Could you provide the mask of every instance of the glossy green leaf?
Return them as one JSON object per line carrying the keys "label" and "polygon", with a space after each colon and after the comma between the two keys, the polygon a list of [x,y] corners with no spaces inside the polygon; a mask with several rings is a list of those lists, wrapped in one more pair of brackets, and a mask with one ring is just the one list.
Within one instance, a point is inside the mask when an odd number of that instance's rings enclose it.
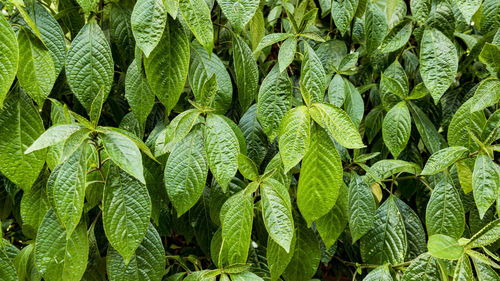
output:
{"label": "glossy green leaf", "polygon": [[190,30],[191,30],[198,41],[205,49],[209,53],[211,53],[214,45],[214,40],[213,27],[210,15],[210,10],[207,4],[204,0],[179,0],[179,7],[182,14]]}
{"label": "glossy green leaf", "polygon": [[380,46],[383,53],[388,53],[396,51],[403,47],[409,40],[412,33],[412,21],[403,21],[397,25],[392,28],[385,37],[382,42]]}
{"label": "glossy green leaf", "polygon": [[428,253],[425,253],[420,256],[410,264],[410,265],[404,273],[402,280],[405,281],[414,281],[418,280],[427,281],[441,281],[441,274],[437,260]]}
{"label": "glossy green leaf", "polygon": [[304,223],[298,223],[298,227],[296,228],[295,249],[292,258],[283,274],[284,279],[288,281],[297,281],[308,280],[313,277],[320,262],[321,254],[319,241],[318,240],[312,229],[307,228]]}
{"label": "glossy green leaf", "polygon": [[328,249],[333,246],[344,230],[348,223],[349,219],[349,208],[348,195],[349,191],[345,185],[346,184],[342,184],[339,192],[339,196],[333,208],[325,215],[315,221],[315,224],[319,234],[325,245]]}
{"label": "glossy green leaf", "polygon": [[341,75],[337,74],[336,74],[331,81],[328,87],[328,102],[338,107],[342,106],[346,97],[346,91],[348,91],[348,89]]}
{"label": "glossy green leaf", "polygon": [[[243,39],[237,36],[233,36],[233,43],[234,55],[233,53],[234,68],[236,76],[236,83],[238,90],[238,98],[243,112],[245,112],[251,105],[258,93],[259,77],[259,73],[257,65],[250,48]],[[246,1],[242,2],[246,4]]]}
{"label": "glossy green leaf", "polygon": [[162,104],[166,107],[169,112],[174,108],[178,101],[185,84],[188,75],[190,54],[188,37],[179,21],[169,18],[164,28],[161,38],[156,47],[144,61],[146,75],[151,88]]}
{"label": "glossy green leaf", "polygon": [[463,206],[458,191],[449,183],[443,178],[434,188],[426,208],[426,225],[429,236],[436,234],[442,234],[459,239],[463,233],[465,225],[465,216]]}
{"label": "glossy green leaf", "polygon": [[259,176],[259,172],[257,167],[253,160],[249,158],[245,155],[241,153],[239,153],[238,158],[238,169],[241,174],[246,178],[250,180],[254,181],[258,180]]}
{"label": "glossy green leaf", "polygon": [[279,139],[280,154],[283,162],[285,172],[287,172],[301,161],[306,153],[307,147],[309,147],[311,126],[308,108],[304,106],[300,106],[291,110],[285,115],[281,121]]}
{"label": "glossy green leaf", "polygon": [[454,81],[458,66],[458,59],[455,47],[451,41],[440,31],[436,29],[426,29],[422,36],[420,56],[420,71],[424,84],[430,92],[435,104],[439,101],[441,97]]}
{"label": "glossy green leaf", "polygon": [[131,16],[131,25],[136,44],[144,53],[148,58],[152,50],[159,44],[167,19],[167,13],[165,13],[165,8],[162,0],[139,0],[134,6]]}
{"label": "glossy green leaf", "polygon": [[272,281],[278,280],[281,275],[286,269],[294,254],[295,250],[296,239],[295,232],[295,228],[292,233],[293,237],[292,241],[290,245],[290,249],[288,253],[283,249],[283,247],[276,243],[273,239],[269,237],[267,242],[266,257],[270,273],[270,277]]}
{"label": "glossy green leaf", "polygon": [[384,265],[385,266],[381,266],[377,267],[368,273],[363,280],[364,281],[392,281],[393,279],[391,275],[391,272],[388,266]]}
{"label": "glossy green leaf", "polygon": [[67,124],[65,125],[59,125],[53,126],[46,130],[40,137],[36,139],[33,143],[24,153],[28,154],[34,151],[37,151],[49,147],[64,141],[70,137],[74,133],[84,128],[81,124]]}
{"label": "glossy green leaf", "polygon": [[475,163],[472,178],[474,200],[478,209],[481,220],[489,208],[495,201],[497,198],[498,192],[500,188],[500,167],[487,155],[481,152],[477,157]]}
{"label": "glossy green leaf", "polygon": [[452,165],[458,160],[465,156],[468,151],[468,149],[464,147],[458,146],[454,146],[452,147],[444,148],[432,154],[429,158],[421,174],[424,175],[433,175],[443,171],[447,168]]}
{"label": "glossy green leaf", "polygon": [[0,59],[0,103],[0,107],[2,109],[3,103],[12,84],[14,80],[17,71],[19,58],[19,49],[16,37],[16,35],[10,26],[9,22],[2,16],[0,19],[0,32],[2,35],[0,38],[0,49],[3,55]]}
{"label": "glossy green leaf", "polygon": [[182,215],[192,207],[198,200],[202,194],[205,184],[208,172],[208,162],[204,144],[203,135],[202,131],[198,128],[189,133],[183,140],[175,145],[168,159],[165,169],[164,178],[168,196],[177,212],[178,216]]}
{"label": "glossy green leaf", "polygon": [[303,47],[305,48],[304,57],[302,62],[300,82],[301,90],[303,96],[306,104],[311,104],[317,102],[322,102],[324,98],[326,87],[326,74],[321,62],[319,58],[313,49],[307,44]]}
{"label": "glossy green leaf", "polygon": [[431,153],[435,153],[441,149],[443,145],[444,139],[439,133],[434,125],[426,114],[416,105],[412,102],[408,103],[411,112],[412,118],[415,124],[420,135],[422,141],[427,148]]}
{"label": "glossy green leaf", "polygon": [[410,137],[411,129],[411,118],[410,113],[407,106],[405,102],[400,102],[391,108],[384,118],[382,129],[383,138],[385,144],[391,153],[395,158],[404,150],[407,145],[408,141]]}
{"label": "glossy green leaf", "polygon": [[110,280],[115,281],[126,281],[141,280],[162,281],[163,273],[166,263],[165,254],[161,238],[152,224],[150,223],[145,236],[137,249],[133,254],[128,264],[126,264],[122,256],[116,250],[111,247],[108,248],[108,254],[106,260],[106,268]]}
{"label": "glossy green leaf", "polygon": [[125,96],[134,114],[141,124],[144,124],[154,105],[155,99],[155,95],[152,90],[145,76],[138,70],[136,61],[134,60],[130,65],[127,71],[125,82]]}
{"label": "glossy green leaf", "polygon": [[0,111],[0,172],[10,180],[25,191],[29,190],[37,178],[44,165],[46,154],[46,150],[41,150],[25,155],[24,153],[29,146],[43,133],[44,129],[42,120],[37,110],[28,96],[23,91],[15,90],[8,95],[3,107]]}
{"label": "glossy green leaf", "polygon": [[403,68],[400,63],[396,60],[382,73],[381,78],[381,85],[392,93],[402,98],[404,98],[408,95],[409,91],[408,78]]}
{"label": "glossy green leaf", "polygon": [[356,175],[351,180],[349,188],[348,207],[349,205],[349,227],[351,232],[353,243],[364,235],[372,228],[376,212],[375,200],[371,190],[365,181],[360,176]]}
{"label": "glossy green leaf", "polygon": [[253,52],[255,54],[262,50],[263,49],[274,44],[287,39],[292,36],[293,36],[293,34],[285,33],[272,33],[274,34],[269,34],[265,36],[262,38]]}
{"label": "glossy green leaf", "polygon": [[103,224],[106,235],[112,247],[123,257],[125,264],[129,264],[134,253],[141,243],[147,231],[149,223],[149,218],[151,214],[151,200],[145,185],[140,182],[116,166],[112,165],[106,181],[103,194]]}
{"label": "glossy green leaf", "polygon": [[224,14],[228,19],[234,29],[238,32],[242,30],[247,24],[251,20],[259,6],[259,0],[217,0]]}
{"label": "glossy green leaf", "polygon": [[41,107],[51,91],[56,79],[56,74],[53,60],[52,59],[51,54],[41,41],[37,38],[28,30],[22,27],[18,34],[19,54],[19,65],[17,75],[20,84],[29,96]]}
{"label": "glossy green leaf", "polygon": [[471,265],[469,257],[466,255],[462,255],[458,261],[454,271],[453,280],[460,281],[472,280],[474,279]]}
{"label": "glossy green leaf", "polygon": [[481,6],[481,0],[456,0],[456,4],[461,13],[464,17],[467,23],[470,23],[473,16],[476,12]]}
{"label": "glossy green leaf", "polygon": [[387,32],[387,23],[385,15],[379,7],[371,2],[368,3],[365,15],[365,20],[364,22],[365,32],[366,48],[369,53],[373,52],[376,49],[381,45]]}
{"label": "glossy green leaf", "polygon": [[482,110],[487,107],[497,104],[500,99],[500,80],[493,78],[489,78],[491,79],[486,79],[481,82],[478,87],[471,102],[472,104],[471,108],[471,112]]}
{"label": "glossy green leaf", "polygon": [[295,53],[298,41],[296,37],[288,37],[283,43],[280,48],[278,55],[279,70],[282,72],[292,63],[295,56]]}
{"label": "glossy green leaf", "polygon": [[95,20],[91,20],[83,27],[71,43],[68,53],[65,67],[68,84],[75,95],[86,110],[89,111],[93,101],[102,89],[106,98],[112,86],[114,72],[113,69],[113,61],[110,47],[103,32]]}
{"label": "glossy green leaf", "polygon": [[332,17],[337,27],[340,31],[343,36],[349,28],[358,7],[359,0],[348,0],[346,1],[332,1],[331,7],[331,11]]}

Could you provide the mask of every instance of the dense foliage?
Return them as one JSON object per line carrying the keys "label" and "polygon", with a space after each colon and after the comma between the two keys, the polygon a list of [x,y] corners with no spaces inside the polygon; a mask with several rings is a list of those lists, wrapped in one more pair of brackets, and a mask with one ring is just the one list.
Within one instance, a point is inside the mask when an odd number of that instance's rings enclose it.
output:
{"label": "dense foliage", "polygon": [[499,280],[500,261],[500,168],[497,157],[500,150],[500,0],[27,0],[0,0],[0,234],[0,280],[153,280],[293,281],[320,280],[484,281]]}

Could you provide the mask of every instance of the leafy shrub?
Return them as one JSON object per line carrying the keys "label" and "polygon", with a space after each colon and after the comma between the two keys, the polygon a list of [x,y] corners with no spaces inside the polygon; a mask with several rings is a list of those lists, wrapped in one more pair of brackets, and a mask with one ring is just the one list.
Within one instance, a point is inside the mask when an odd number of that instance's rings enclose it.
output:
{"label": "leafy shrub", "polygon": [[0,227],[0,280],[248,280],[419,280],[498,280],[500,223],[500,169],[498,162],[500,131],[500,31],[500,2],[496,0],[317,0],[111,0],[2,0],[0,22]]}

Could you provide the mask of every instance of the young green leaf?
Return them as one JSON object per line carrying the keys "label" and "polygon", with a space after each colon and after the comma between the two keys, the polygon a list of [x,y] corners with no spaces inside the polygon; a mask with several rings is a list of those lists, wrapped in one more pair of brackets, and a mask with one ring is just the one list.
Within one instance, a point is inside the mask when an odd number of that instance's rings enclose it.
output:
{"label": "young green leaf", "polygon": [[474,279],[471,265],[470,260],[468,256],[464,254],[460,258],[457,262],[454,273],[453,278],[453,280],[461,281],[472,280]]}
{"label": "young green leaf", "polygon": [[388,265],[385,265],[374,268],[371,272],[367,274],[363,280],[364,281],[392,281],[393,279]]}
{"label": "young green leaf", "polygon": [[238,169],[243,176],[248,179],[253,181],[257,181],[259,177],[259,172],[257,167],[255,163],[252,159],[248,158],[245,154],[239,153],[238,158]]}

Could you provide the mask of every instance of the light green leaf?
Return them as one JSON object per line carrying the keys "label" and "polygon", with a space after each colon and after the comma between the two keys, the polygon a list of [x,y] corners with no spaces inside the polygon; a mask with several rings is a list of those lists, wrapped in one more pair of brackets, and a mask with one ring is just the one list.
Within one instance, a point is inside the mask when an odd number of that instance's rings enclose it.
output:
{"label": "light green leaf", "polygon": [[136,44],[144,53],[147,58],[160,41],[168,17],[162,0],[138,0],[134,6],[131,16],[131,23],[133,34],[135,38]]}
{"label": "light green leaf", "polygon": [[454,146],[442,149],[432,154],[429,158],[421,174],[424,175],[433,175],[443,171],[447,168],[452,165],[458,160],[465,156],[468,151],[468,149],[464,147],[460,146]]}
{"label": "light green leaf", "polygon": [[84,126],[77,124],[65,124],[61,125],[56,125],[51,127],[44,132],[40,137],[36,139],[33,143],[24,153],[28,154],[34,151],[37,151],[54,145],[64,141],[70,137],[74,133],[84,128]]}
{"label": "light green leaf", "polygon": [[270,140],[273,141],[278,134],[281,120],[290,109],[292,104],[292,99],[293,95],[292,90],[292,85],[289,80],[287,72],[280,72],[278,66],[274,66],[265,78],[262,83],[259,90],[257,108],[257,116],[263,130]]}
{"label": "light green leaf", "polygon": [[212,53],[212,51],[214,44],[214,40],[213,27],[211,19],[210,10],[207,4],[204,0],[179,0],[179,7],[182,14],[186,23],[198,41],[205,49],[208,53]]}
{"label": "light green leaf", "polygon": [[261,183],[260,189],[262,200],[262,208],[263,220],[270,237],[288,253],[290,252],[294,229],[294,224],[292,214],[292,206],[288,192],[287,187],[280,182],[272,178],[268,178]]}
{"label": "light green leaf", "polygon": [[3,106],[3,103],[12,84],[16,75],[17,70],[18,66],[19,56],[19,49],[17,41],[16,35],[10,26],[9,22],[2,16],[0,19],[0,34],[3,34],[0,38],[0,50],[3,55],[0,59],[0,110]]}
{"label": "light green leaf", "polygon": [[126,265],[129,264],[134,253],[141,243],[147,231],[151,213],[151,201],[146,186],[120,169],[116,166],[112,165],[108,174],[103,194],[103,224],[106,235],[112,247],[120,253],[124,260]]}
{"label": "light green leaf", "polygon": [[381,78],[381,86],[385,88],[390,92],[404,99],[404,98],[408,96],[409,91],[408,78],[405,71],[399,62],[396,60],[382,73]]}
{"label": "light green leaf", "polygon": [[471,265],[470,260],[468,256],[464,254],[460,258],[457,262],[454,273],[453,278],[454,281],[465,281],[472,280],[474,279]]}
{"label": "light green leaf", "polygon": [[363,98],[357,88],[348,80],[344,79],[346,86],[348,90],[346,93],[346,97],[344,105],[345,110],[353,122],[357,127],[359,127],[364,115],[364,107],[365,107],[364,103]]}
{"label": "light green leaf", "polygon": [[235,35],[233,38],[233,60],[236,79],[236,83],[238,90],[238,98],[243,112],[245,112],[251,105],[255,98],[256,98],[259,84],[259,73],[256,61],[249,46],[240,37]]}
{"label": "light green leaf", "polygon": [[296,241],[295,228],[292,232],[293,237],[292,241],[290,245],[290,251],[287,253],[283,248],[283,247],[278,244],[270,237],[268,238],[267,243],[266,252],[267,250],[266,258],[270,273],[270,277],[271,281],[277,281],[281,275],[286,269],[294,254]]}
{"label": "light green leaf", "polygon": [[428,253],[425,253],[420,256],[410,264],[410,265],[404,273],[402,281],[415,281],[419,280],[426,281],[441,281],[441,273],[438,264],[437,260]]}
{"label": "light green leaf", "polygon": [[449,183],[444,179],[437,184],[434,188],[426,208],[426,225],[429,236],[436,234],[442,234],[459,239],[464,231],[465,223],[465,216],[463,206],[458,191]]}
{"label": "light green leaf", "polygon": [[482,110],[490,106],[492,106],[498,103],[500,99],[500,80],[493,78],[489,78],[491,79],[486,79],[481,82],[477,88],[477,89],[471,102],[472,104],[471,108],[471,112]]}
{"label": "light green leaf", "polygon": [[361,137],[356,127],[346,112],[336,106],[322,103],[316,103],[312,105],[310,112],[314,121],[322,127],[327,129],[330,135],[332,135],[338,143],[347,148],[355,149],[364,147]]}
{"label": "light green leaf", "polygon": [[405,102],[400,102],[391,108],[384,118],[382,129],[383,139],[385,144],[393,156],[397,158],[400,153],[404,150],[410,137],[411,129],[411,118],[410,113],[407,106]]}
{"label": "light green leaf", "polygon": [[349,90],[342,77],[340,74],[336,74],[331,81],[328,87],[328,99],[329,103],[338,107],[342,106],[345,100],[346,96],[346,91],[348,91]]}
{"label": "light green leaf", "polygon": [[238,158],[238,169],[243,176],[248,179],[254,181],[258,180],[259,176],[259,171],[255,163],[252,159],[248,158],[245,154],[239,153]]}
{"label": "light green leaf", "polygon": [[17,275],[16,270],[12,261],[8,256],[4,248],[0,246],[0,276],[2,276],[2,280],[5,281],[15,281],[19,280]]}
{"label": "light green leaf", "polygon": [[448,144],[451,146],[462,146],[466,147],[471,151],[476,151],[479,146],[473,139],[471,136],[471,133],[479,138],[479,134],[484,127],[486,120],[484,113],[481,111],[471,112],[471,109],[474,104],[473,97],[461,105],[458,110],[454,114],[450,123],[448,127],[447,136]]}
{"label": "light green leaf", "polygon": [[288,37],[283,43],[280,47],[278,55],[279,71],[282,72],[292,63],[295,56],[295,53],[298,41],[296,37]]}
{"label": "light green leaf", "polygon": [[229,183],[236,173],[238,165],[239,144],[236,136],[227,122],[219,116],[214,114],[208,114],[206,120],[205,148],[209,166],[212,173],[223,190],[226,190]]}
{"label": "light green leaf", "polygon": [[489,72],[494,76],[498,76],[498,73],[500,73],[500,64],[497,59],[500,54],[500,47],[498,44],[496,45],[486,42],[479,56],[480,61],[487,65],[486,66]]}
{"label": "light green leaf", "polygon": [[204,119],[200,117],[200,111],[196,109],[192,109],[184,111],[175,117],[170,123],[165,132],[163,137],[161,132],[156,142],[155,156],[162,155],[172,150],[176,143],[183,139],[191,130],[195,125],[199,123]]}
{"label": "light green leaf", "polygon": [[52,173],[47,188],[51,189],[51,203],[58,218],[66,233],[66,237],[68,240],[79,223],[83,210],[85,198],[86,177],[87,167],[87,160],[86,143],[79,148],[66,161],[59,165],[57,173]]}
{"label": "light green leaf", "polygon": [[389,265],[385,265],[377,267],[368,273],[363,280],[364,281],[392,281],[393,279],[391,275],[391,272],[388,266]]}
{"label": "light green leaf", "polygon": [[144,184],[145,182],[143,173],[142,158],[141,154],[136,144],[131,139],[126,136],[115,131],[106,131],[98,134],[102,140],[104,148],[107,153],[111,159],[116,165],[129,174],[137,179]]}
{"label": "light green leaf", "polygon": [[228,264],[241,263],[246,263],[251,240],[253,213],[253,196],[242,191],[230,197],[223,205],[220,212],[220,217],[222,229],[222,243],[227,252],[221,250],[226,256],[221,258],[227,261]]}
{"label": "light green leaf", "polygon": [[264,279],[263,279],[254,273],[253,273],[249,271],[245,271],[240,273],[234,274],[230,274],[232,280],[235,281],[264,281]]}
{"label": "light green leaf", "polygon": [[78,33],[71,43],[68,53],[66,63],[66,75],[69,86],[85,109],[89,111],[93,101],[102,89],[105,97],[109,94],[113,80],[114,70],[111,50],[104,34],[95,20],[90,20]]}
{"label": "light green leaf", "polygon": [[322,102],[324,98],[326,87],[326,75],[325,70],[319,58],[309,44],[305,43],[304,47],[305,49],[304,57],[302,62],[301,69],[300,86],[303,97],[306,104],[311,104],[317,102]]}
{"label": "light green leaf", "polygon": [[349,220],[349,208],[348,195],[349,191],[344,183],[340,186],[339,196],[337,201],[331,210],[327,214],[316,220],[315,224],[319,234],[325,245],[327,249],[331,248],[335,243],[344,230]]}
{"label": "light green leaf", "polygon": [[436,29],[426,29],[422,36],[420,55],[420,72],[424,83],[426,87],[430,92],[435,103],[438,103],[441,97],[454,81],[458,66],[458,59],[456,49],[452,42],[440,31]]}
{"label": "light green leaf", "polygon": [[91,12],[95,11],[96,7],[97,9],[96,4],[99,2],[96,0],[76,0],[76,1],[82,8],[86,17],[88,17],[90,13]]}
{"label": "light green leaf", "polygon": [[169,157],[165,169],[164,178],[168,196],[177,212],[178,216],[180,216],[190,209],[199,199],[203,192],[208,172],[208,163],[204,145],[202,129],[198,128],[188,134],[183,140],[175,145],[172,152]]}
{"label": "light green leaf", "polygon": [[339,70],[341,72],[347,72],[351,70],[355,67],[359,57],[359,53],[357,52],[353,52],[355,53],[351,53],[347,54],[340,62],[338,71]]}
{"label": "light green leaf", "polygon": [[349,188],[348,207],[349,205],[349,226],[351,233],[353,243],[367,233],[372,228],[376,212],[375,200],[372,192],[368,185],[359,175],[355,175],[351,180]]}
{"label": "light green leaf", "polygon": [[421,82],[413,87],[409,96],[405,98],[408,100],[418,99],[422,98],[426,96],[430,93],[426,87],[425,86],[423,82]]}
{"label": "light green leaf", "polygon": [[381,45],[386,35],[388,28],[386,18],[384,14],[380,8],[375,3],[369,2],[366,9],[364,25],[365,31],[366,48],[368,53],[371,53]]}
{"label": "light green leaf", "polygon": [[331,8],[331,12],[333,20],[334,20],[335,24],[340,31],[343,36],[349,28],[358,7],[359,0],[355,0],[337,1],[337,0],[332,2]]}
{"label": "light green leaf", "polygon": [[154,105],[155,99],[155,95],[152,90],[145,76],[138,70],[136,61],[134,60],[129,66],[126,74],[125,81],[125,96],[129,105],[131,108],[134,115],[138,120],[140,124],[144,124]]}
{"label": "light green leaf", "polygon": [[41,108],[45,100],[48,96],[56,80],[56,75],[54,65],[51,54],[41,41],[33,35],[30,31],[25,28],[21,28],[18,34],[19,54],[19,65],[17,75],[20,84],[27,93],[37,104]]}
{"label": "light green leaf", "polygon": [[217,0],[224,14],[228,19],[235,31],[238,32],[242,31],[243,29],[252,18],[257,10],[259,6],[260,0]]}
{"label": "light green leaf", "polygon": [[472,258],[474,264],[476,273],[478,277],[479,281],[500,280],[500,276],[489,266],[473,258],[473,260]]}
{"label": "light green leaf", "polygon": [[188,37],[179,21],[169,18],[166,25],[161,38],[156,47],[144,61],[146,75],[151,88],[160,101],[166,108],[169,113],[177,103],[185,84],[188,75],[190,54]]}
{"label": "light green leaf", "polygon": [[288,39],[288,38],[293,36],[293,34],[285,33],[274,33],[266,35],[262,38],[253,52],[255,54],[256,54],[263,49],[276,43]]}
{"label": "light green leaf", "polygon": [[487,246],[493,243],[497,240],[499,239],[500,233],[500,219],[495,220],[484,227],[472,237],[469,240],[466,245],[469,248],[474,248]]}
{"label": "light green leaf", "polygon": [[457,6],[461,13],[464,17],[467,23],[471,24],[471,20],[473,16],[476,12],[481,6],[481,0],[455,0]]}
{"label": "light green leaf", "polygon": [[474,200],[478,209],[481,220],[489,207],[496,201],[498,193],[500,189],[500,168],[489,156],[484,153],[480,153],[477,157],[475,162],[472,180]]}
{"label": "light green leaf", "polygon": [[89,249],[87,237],[87,231],[86,224],[82,221],[73,232],[69,240],[66,240],[66,233],[63,228],[59,223],[55,213],[49,209],[43,220],[38,231],[35,247],[35,264],[45,280],[61,280],[76,281],[80,280],[84,273],[87,265]]}
{"label": "light green leaf", "polygon": [[382,41],[381,46],[381,52],[388,53],[396,51],[403,47],[408,41],[412,33],[412,25],[413,25],[411,21],[403,21],[392,28]]}
{"label": "light green leaf", "polygon": [[404,172],[417,175],[421,170],[421,169],[418,165],[414,163],[401,160],[389,159],[385,159],[377,162],[373,164],[371,168],[373,175],[380,179],[384,179],[389,177],[389,176]]}
{"label": "light green leaf", "polygon": [[145,236],[141,243],[131,258],[130,262],[126,264],[120,253],[111,247],[108,247],[108,253],[106,259],[106,267],[109,279],[112,281],[129,281],[140,280],[161,281],[163,276],[164,270],[166,264],[165,253],[161,238],[152,224],[150,223]]}
{"label": "light green leaf", "polygon": [[15,184],[25,191],[29,191],[31,187],[37,178],[45,163],[46,151],[41,150],[25,155],[24,152],[44,131],[43,122],[37,110],[30,99],[25,93],[18,89],[14,89],[8,96],[3,107],[0,111],[0,172]]}
{"label": "light green leaf", "polygon": [[320,244],[314,232],[303,223],[301,222],[296,224],[299,226],[296,228],[295,247],[292,258],[283,274],[284,279],[288,281],[299,281],[308,280],[313,277],[317,270],[321,257]]}
{"label": "light green leaf", "polygon": [[285,115],[281,121],[279,138],[278,143],[279,143],[280,153],[283,163],[285,172],[287,172],[301,161],[305,154],[308,147],[309,147],[311,126],[309,112],[308,108],[304,106],[300,106],[291,110]]}

